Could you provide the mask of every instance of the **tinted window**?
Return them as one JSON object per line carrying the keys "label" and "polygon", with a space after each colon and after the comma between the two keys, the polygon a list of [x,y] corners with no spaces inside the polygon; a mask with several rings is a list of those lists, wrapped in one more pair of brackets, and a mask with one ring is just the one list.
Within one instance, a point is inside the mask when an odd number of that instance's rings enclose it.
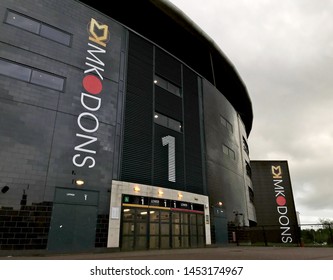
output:
{"label": "tinted window", "polygon": [[16,64],[2,60],[0,60],[0,74],[1,74],[14,78],[25,81],[29,81],[30,79],[31,71],[29,68]]}
{"label": "tinted window", "polygon": [[14,12],[8,11],[7,17],[6,19],[6,23],[28,31],[32,32],[48,39],[50,39],[59,43],[69,46],[71,41],[71,35],[63,31],[48,25],[44,24],[37,20],[32,19],[26,16],[18,14]]}
{"label": "tinted window", "polygon": [[159,124],[163,126],[167,126],[168,122],[167,117],[158,113],[155,113],[154,118],[155,123]]}
{"label": "tinted window", "polygon": [[182,132],[182,126],[181,122],[178,121],[163,115],[159,113],[155,112],[154,117],[154,122],[158,124],[169,128],[178,132]]}
{"label": "tinted window", "polygon": [[41,27],[40,35],[44,37],[55,41],[61,43],[65,45],[70,45],[71,37],[70,35],[64,32],[49,26],[43,24]]}
{"label": "tinted window", "polygon": [[31,84],[32,83],[43,86],[53,89],[58,90],[63,90],[64,83],[64,79],[59,77],[35,70],[34,70],[32,74],[31,80]]}
{"label": "tinted window", "polygon": [[171,129],[176,130],[174,131],[179,131],[180,133],[181,129],[181,123],[175,120],[169,118],[169,123],[168,127]]}
{"label": "tinted window", "polygon": [[12,12],[8,12],[6,20],[6,23],[10,24],[28,31],[39,34],[40,24],[40,23],[24,16]]}
{"label": "tinted window", "polygon": [[156,85],[178,96],[180,96],[181,95],[179,87],[164,79],[156,75],[155,76],[154,81],[155,85]]}

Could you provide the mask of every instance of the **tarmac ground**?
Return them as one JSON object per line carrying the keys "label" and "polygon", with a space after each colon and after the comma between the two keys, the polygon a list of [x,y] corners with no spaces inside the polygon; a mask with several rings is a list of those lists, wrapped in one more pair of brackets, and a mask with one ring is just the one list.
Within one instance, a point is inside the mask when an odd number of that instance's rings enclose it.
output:
{"label": "tarmac ground", "polygon": [[185,249],[154,250],[136,251],[107,251],[109,250],[80,253],[66,253],[34,252],[30,252],[6,251],[0,251],[0,260],[6,260],[10,259],[17,260],[333,260],[333,247],[266,247],[244,246],[228,246],[226,247],[217,247]]}

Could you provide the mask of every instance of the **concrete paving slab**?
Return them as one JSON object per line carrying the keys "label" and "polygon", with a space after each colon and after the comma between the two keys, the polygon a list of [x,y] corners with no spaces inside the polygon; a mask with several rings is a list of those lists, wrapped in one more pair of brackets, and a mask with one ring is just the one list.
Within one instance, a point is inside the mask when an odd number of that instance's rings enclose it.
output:
{"label": "concrete paving slab", "polygon": [[36,252],[29,255],[25,251],[25,255],[21,255],[17,252],[3,252],[0,256],[0,260],[9,259],[46,260],[333,260],[333,247],[265,247],[241,246],[235,247],[231,247],[205,248],[161,250],[133,251],[127,252],[115,251],[102,251],[90,253],[63,254],[56,254]]}

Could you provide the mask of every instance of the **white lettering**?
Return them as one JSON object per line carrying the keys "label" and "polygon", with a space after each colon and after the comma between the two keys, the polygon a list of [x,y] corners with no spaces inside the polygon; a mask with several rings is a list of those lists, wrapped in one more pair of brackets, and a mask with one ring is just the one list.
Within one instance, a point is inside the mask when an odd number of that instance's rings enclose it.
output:
{"label": "white lettering", "polygon": [[291,243],[292,241],[292,237],[287,236],[289,237],[287,237],[283,236],[282,238],[282,242],[285,243]]}
{"label": "white lettering", "polygon": [[280,215],[279,220],[280,225],[285,226],[289,225],[289,218],[286,216],[281,216]]}
{"label": "white lettering", "polygon": [[[106,54],[106,50],[99,46],[105,47],[108,39],[108,26],[103,24],[99,24],[96,20],[91,18],[88,34],[89,35],[88,39],[100,45],[98,46],[88,41],[86,61],[84,65],[89,66],[84,70],[84,74],[91,73],[98,75],[101,81],[103,81],[103,77],[101,73],[103,73],[105,64],[100,56]],[[81,105],[86,111],[79,114],[77,121],[79,128],[86,133],[95,133],[99,128],[99,121],[97,117],[90,112],[96,112],[101,108],[102,102],[101,98],[94,95],[93,92],[89,94],[81,91]],[[86,141],[74,147],[74,150],[83,153],[96,154],[96,150],[87,147],[97,141],[98,137],[77,133],[76,136]],[[87,165],[92,169],[95,165],[95,158],[91,156],[84,156],[83,154],[77,153],[72,158],[72,162],[75,166],[80,167]],[[83,79],[83,85],[85,89],[87,85],[93,88],[97,85],[99,87],[99,82],[93,79],[92,82]],[[95,31],[96,29],[104,31],[102,35],[98,36]],[[83,122],[81,118],[87,118],[90,122]],[[95,123],[90,124],[91,121]],[[103,84],[101,89],[103,89]],[[95,94],[101,93],[99,92]]]}
{"label": "white lettering", "polygon": [[282,215],[283,215],[287,214],[288,210],[286,206],[278,206],[277,209],[278,213]]}
{"label": "white lettering", "polygon": [[[291,232],[291,228],[288,226],[290,223],[289,217],[287,216],[288,210],[287,206],[277,206],[277,211],[280,215],[278,221],[279,219],[279,224],[281,225],[280,229],[282,230],[281,237],[282,242],[285,243],[291,243],[293,240]],[[272,166],[272,171],[275,197],[282,196],[280,197],[285,197],[285,189],[283,186],[282,171],[281,166]],[[275,179],[273,178],[279,178],[279,180]]]}
{"label": "white lettering", "polygon": [[164,146],[168,146],[168,181],[172,182],[176,182],[176,171],[175,152],[175,139],[173,136],[167,135],[169,136],[162,137],[162,145]]}
{"label": "white lettering", "polygon": [[[101,105],[101,98],[85,93],[82,92],[81,95],[81,103],[85,109],[92,111],[96,111],[100,109]],[[97,105],[93,107],[89,106],[85,103],[85,98],[96,100],[97,100]]]}
{"label": "white lettering", "polygon": [[[77,122],[80,128],[84,131],[88,133],[92,133],[97,131],[99,127],[99,122],[96,116],[91,113],[85,112],[84,112],[80,114],[77,120]],[[83,126],[81,123],[81,118],[84,116],[89,116],[94,119],[96,123],[95,128],[91,129],[88,129],[84,127]]]}
{"label": "white lettering", "polygon": [[91,64],[87,62],[85,64],[88,66],[92,67],[91,68],[84,71],[85,74],[90,72],[94,72],[92,71],[96,72],[96,74],[101,78],[99,79],[103,80],[103,76],[101,75],[99,71],[105,72],[103,71],[105,70],[101,68]]}
{"label": "white lettering", "polygon": [[291,234],[289,231],[292,229],[289,227],[284,226],[280,227],[281,230],[285,230],[280,234],[283,236],[290,236]]}
{"label": "white lettering", "polygon": [[275,187],[276,185],[275,189],[285,189],[283,188],[285,187],[278,185],[284,181],[282,180],[273,180],[274,184]]}
{"label": "white lettering", "polygon": [[79,154],[77,154],[73,156],[72,161],[74,165],[78,167],[82,167],[86,164],[87,160],[91,160],[92,164],[87,167],[89,168],[93,168],[95,165],[95,160],[94,158],[89,156],[85,157],[81,163],[77,163],[76,160],[79,156],[80,157],[82,156]]}
{"label": "white lettering", "polygon": [[86,59],[96,63],[97,64],[101,65],[102,66],[106,65],[93,53],[98,53],[105,54],[106,52],[106,50],[94,45],[90,43],[88,43],[89,46],[95,48],[95,50],[87,50],[87,52],[94,58],[86,57]]}
{"label": "white lettering", "polygon": [[76,136],[79,137],[83,138],[90,139],[90,140],[79,145],[75,146],[74,150],[88,153],[96,154],[96,151],[92,150],[85,149],[81,148],[83,147],[90,144],[95,142],[97,141],[97,137],[94,137],[81,134],[77,133]]}

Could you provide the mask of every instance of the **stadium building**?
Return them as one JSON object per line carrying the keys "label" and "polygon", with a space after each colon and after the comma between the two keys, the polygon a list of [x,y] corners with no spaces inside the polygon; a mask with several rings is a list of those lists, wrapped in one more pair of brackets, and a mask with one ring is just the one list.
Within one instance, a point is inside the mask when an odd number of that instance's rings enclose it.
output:
{"label": "stadium building", "polygon": [[111,248],[127,250],[200,247],[228,243],[228,225],[248,227],[256,224],[248,141],[253,119],[251,100],[243,83],[233,65],[215,43],[181,11],[169,2],[160,0],[110,1],[106,7],[103,1],[49,0],[1,0],[0,5],[0,217],[0,250],[13,250],[85,251],[97,248]]}

